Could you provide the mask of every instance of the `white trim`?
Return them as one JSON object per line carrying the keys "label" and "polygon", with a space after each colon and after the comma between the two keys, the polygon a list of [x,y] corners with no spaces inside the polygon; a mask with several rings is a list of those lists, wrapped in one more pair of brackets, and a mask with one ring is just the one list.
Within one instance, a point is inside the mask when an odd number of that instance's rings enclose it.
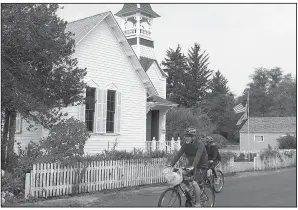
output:
{"label": "white trim", "polygon": [[[254,142],[264,142],[264,135],[256,134],[254,134]],[[261,137],[262,137],[263,141],[256,141],[256,136]]]}
{"label": "white trim", "polygon": [[88,87],[94,88],[98,89],[96,88],[100,88],[98,84],[92,79],[91,79],[87,81],[86,84]]}
{"label": "white trim", "polygon": [[118,87],[113,83],[108,84],[105,88],[105,89],[110,90],[118,91]]}
{"label": "white trim", "polygon": [[91,33],[104,19],[109,15],[110,15],[111,12],[106,12],[108,13],[104,16],[106,17],[104,17],[91,29],[76,43],[76,47],[87,35],[88,37],[89,33]]}

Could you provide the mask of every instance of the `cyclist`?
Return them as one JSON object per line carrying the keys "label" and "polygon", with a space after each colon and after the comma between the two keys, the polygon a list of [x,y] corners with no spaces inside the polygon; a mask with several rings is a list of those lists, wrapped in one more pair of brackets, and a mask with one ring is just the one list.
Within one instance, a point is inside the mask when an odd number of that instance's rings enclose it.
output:
{"label": "cyclist", "polygon": [[197,137],[196,133],[196,129],[192,128],[188,128],[185,132],[184,138],[184,142],[180,149],[176,155],[173,159],[170,165],[172,167],[173,167],[182,155],[185,154],[188,160],[188,164],[192,167],[188,168],[191,170],[194,170],[194,177],[193,186],[195,194],[195,198],[196,202],[195,207],[201,207],[200,200],[200,196],[201,192],[200,188],[198,184],[199,183],[203,182],[206,176],[208,168],[208,157],[206,149],[204,144],[201,140],[201,139]]}
{"label": "cyclist", "polygon": [[219,163],[221,161],[221,157],[219,153],[218,148],[214,140],[211,136],[207,136],[206,139],[206,150],[208,154],[208,159],[210,166],[211,170],[212,168],[212,173],[214,174],[215,182],[215,184],[218,184],[218,181],[216,172],[215,168]]}

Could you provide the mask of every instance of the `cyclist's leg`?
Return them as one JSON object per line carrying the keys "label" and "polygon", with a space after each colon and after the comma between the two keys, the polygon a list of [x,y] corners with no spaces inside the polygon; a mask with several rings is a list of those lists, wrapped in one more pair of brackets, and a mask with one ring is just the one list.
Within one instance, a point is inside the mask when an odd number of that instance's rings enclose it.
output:
{"label": "cyclist's leg", "polygon": [[207,168],[206,170],[204,169],[196,168],[194,178],[193,185],[195,192],[195,196],[196,202],[195,206],[200,206],[201,200],[200,201],[201,190],[199,186],[200,183],[203,183],[207,173]]}
{"label": "cyclist's leg", "polygon": [[218,162],[217,160],[213,162],[211,166],[212,172],[214,176],[214,178],[217,178],[217,176],[215,168],[217,166]]}

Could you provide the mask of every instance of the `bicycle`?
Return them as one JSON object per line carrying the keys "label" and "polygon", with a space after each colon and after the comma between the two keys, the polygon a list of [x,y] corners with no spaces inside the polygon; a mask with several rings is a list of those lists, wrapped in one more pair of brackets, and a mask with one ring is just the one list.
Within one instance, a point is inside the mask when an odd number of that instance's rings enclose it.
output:
{"label": "bicycle", "polygon": [[216,193],[217,193],[221,192],[224,186],[224,176],[221,170],[217,168],[219,167],[219,162],[215,167],[215,168],[217,175],[217,180],[215,180],[215,177],[213,173],[211,168],[211,164],[209,164],[209,168],[207,172],[207,178],[209,182],[209,183],[212,187]]}
{"label": "bicycle", "polygon": [[[193,194],[194,190],[183,186],[183,185],[187,186],[183,182],[183,181],[187,181],[188,182],[193,181],[193,174],[189,173],[190,172],[188,169],[184,168],[173,168],[173,173],[177,173],[175,175],[171,174],[171,175],[176,176],[175,179],[170,180],[166,177],[167,180],[169,184],[173,185],[173,187],[171,187],[165,190],[161,195],[158,202],[158,207],[171,207],[175,206],[180,207],[182,206],[181,195],[180,191],[184,194],[186,199],[185,202],[185,207],[193,207],[195,203],[195,199]],[[204,207],[213,207],[215,202],[215,194],[213,189],[210,184],[206,181],[203,181],[205,182],[199,184],[200,190],[201,188],[201,193],[200,198],[201,196],[201,206]],[[165,199],[168,192],[171,196],[170,200],[166,206],[163,205]],[[174,205],[176,201],[178,201],[177,205]],[[190,182],[187,184],[191,186]],[[172,202],[172,198],[173,200],[175,202]]]}

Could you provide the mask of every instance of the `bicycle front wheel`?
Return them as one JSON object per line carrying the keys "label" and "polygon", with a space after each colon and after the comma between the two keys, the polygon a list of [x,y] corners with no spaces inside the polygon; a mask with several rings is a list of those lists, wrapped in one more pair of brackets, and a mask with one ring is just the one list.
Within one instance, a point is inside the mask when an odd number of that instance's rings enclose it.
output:
{"label": "bicycle front wheel", "polygon": [[[217,173],[217,180],[213,180],[214,191],[217,193],[221,192],[224,186],[224,176],[222,172],[218,170]],[[214,176],[213,178],[215,179]]]}
{"label": "bicycle front wheel", "polygon": [[181,196],[177,188],[169,188],[165,190],[161,195],[158,202],[158,207],[181,207]]}
{"label": "bicycle front wheel", "polygon": [[209,185],[211,184],[204,184],[201,189],[201,197],[200,195],[201,201],[201,205],[204,207],[213,207],[215,203],[215,194],[214,189]]}

